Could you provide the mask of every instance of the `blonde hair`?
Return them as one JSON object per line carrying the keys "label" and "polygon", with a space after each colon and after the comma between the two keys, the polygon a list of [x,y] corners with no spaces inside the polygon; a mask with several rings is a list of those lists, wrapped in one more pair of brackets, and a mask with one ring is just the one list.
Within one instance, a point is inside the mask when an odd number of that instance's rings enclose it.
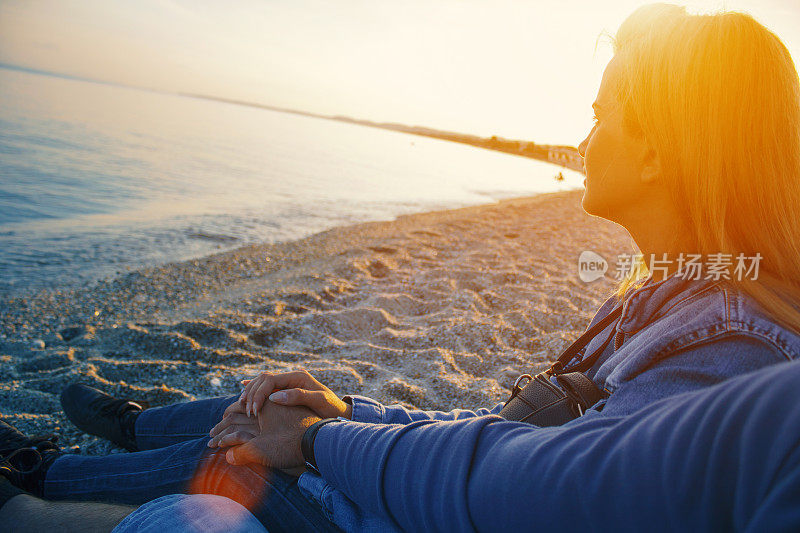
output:
{"label": "blonde hair", "polygon": [[[757,278],[725,281],[752,296],[775,321],[800,334],[800,217],[795,211],[800,205],[800,81],[791,56],[779,38],[748,14],[733,12],[699,15],[688,14],[684,8],[666,4],[651,4],[638,9],[624,21],[613,40],[615,57],[622,65],[617,92],[629,131],[646,138],[660,159],[674,205],[686,208],[684,245],[694,248],[688,252],[704,254],[762,255]],[[649,271],[641,262],[618,283],[615,293],[621,296]]]}

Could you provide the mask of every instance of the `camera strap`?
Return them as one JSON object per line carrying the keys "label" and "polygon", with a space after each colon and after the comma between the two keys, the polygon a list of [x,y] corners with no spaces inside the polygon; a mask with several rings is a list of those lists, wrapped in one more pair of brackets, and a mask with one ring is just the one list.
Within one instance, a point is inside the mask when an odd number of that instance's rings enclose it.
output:
{"label": "camera strap", "polygon": [[583,334],[564,351],[551,366],[547,372],[552,375],[560,374],[570,372],[584,372],[590,369],[596,361],[602,354],[615,335],[615,331],[612,331],[601,347],[596,350],[590,355],[582,359],[578,363],[565,370],[565,365],[575,358],[582,349],[594,338],[610,324],[621,316],[623,307],[621,304]]}
{"label": "camera strap", "polygon": [[[511,396],[498,414],[506,419],[526,422],[541,426],[561,425],[572,419],[582,416],[585,410],[604,398],[608,397],[608,393],[602,390],[584,374],[600,357],[616,334],[614,329],[602,344],[588,356],[566,369],[564,367],[578,355],[585,346],[610,324],[621,316],[623,306],[619,306],[584,333],[563,352],[548,370],[535,376],[524,374],[517,379],[513,386]],[[554,376],[557,386],[549,380]]]}

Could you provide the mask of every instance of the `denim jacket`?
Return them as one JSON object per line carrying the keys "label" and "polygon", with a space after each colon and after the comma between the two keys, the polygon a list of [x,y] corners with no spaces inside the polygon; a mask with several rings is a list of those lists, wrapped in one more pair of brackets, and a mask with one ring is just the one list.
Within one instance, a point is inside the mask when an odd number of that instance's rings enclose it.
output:
{"label": "denim jacket", "polygon": [[[597,385],[611,393],[610,397],[589,409],[584,416],[567,424],[581,424],[596,417],[623,416],[639,410],[662,398],[703,388],[770,365],[800,357],[800,336],[771,320],[757,303],[724,280],[686,280],[678,273],[658,281],[648,278],[637,283],[621,299],[611,296],[604,302],[590,322],[589,328],[621,304],[622,315],[593,338],[575,359],[591,354],[613,334],[613,339],[587,374]],[[458,409],[447,412],[410,410],[398,405],[386,406],[363,396],[351,396],[354,421],[375,424],[407,424],[429,420],[452,421],[498,413],[504,404],[472,411]],[[327,505],[336,507],[340,516],[348,501],[343,494],[320,478],[312,479],[303,474],[300,485],[310,487],[316,483],[316,488],[308,491],[327,494]],[[361,519],[340,524],[347,530],[370,529],[369,515],[358,509]]]}

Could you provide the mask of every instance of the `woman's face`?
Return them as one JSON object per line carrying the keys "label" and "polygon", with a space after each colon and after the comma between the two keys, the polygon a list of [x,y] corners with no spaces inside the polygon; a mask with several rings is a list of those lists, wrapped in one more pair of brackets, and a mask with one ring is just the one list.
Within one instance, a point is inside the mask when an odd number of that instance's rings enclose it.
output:
{"label": "woman's face", "polygon": [[647,146],[643,139],[632,136],[623,126],[623,113],[615,91],[616,84],[619,74],[619,61],[615,57],[607,66],[594,104],[596,124],[577,149],[583,158],[586,177],[582,206],[587,213],[620,223],[624,226],[641,210],[642,204],[652,192],[647,176],[651,176],[651,169],[645,169],[647,158]]}

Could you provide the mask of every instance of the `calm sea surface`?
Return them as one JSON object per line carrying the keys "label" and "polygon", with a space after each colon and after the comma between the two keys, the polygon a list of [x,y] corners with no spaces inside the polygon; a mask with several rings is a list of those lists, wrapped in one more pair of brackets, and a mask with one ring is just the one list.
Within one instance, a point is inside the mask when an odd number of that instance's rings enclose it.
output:
{"label": "calm sea surface", "polygon": [[503,198],[581,187],[582,175],[563,169],[564,182],[553,180],[560,168],[548,164],[442,141],[371,128],[253,108],[0,68],[0,293],[20,294],[34,289],[76,286],[145,266],[198,257],[252,243],[292,240],[335,226],[370,220],[387,220],[401,214],[484,203]]}

